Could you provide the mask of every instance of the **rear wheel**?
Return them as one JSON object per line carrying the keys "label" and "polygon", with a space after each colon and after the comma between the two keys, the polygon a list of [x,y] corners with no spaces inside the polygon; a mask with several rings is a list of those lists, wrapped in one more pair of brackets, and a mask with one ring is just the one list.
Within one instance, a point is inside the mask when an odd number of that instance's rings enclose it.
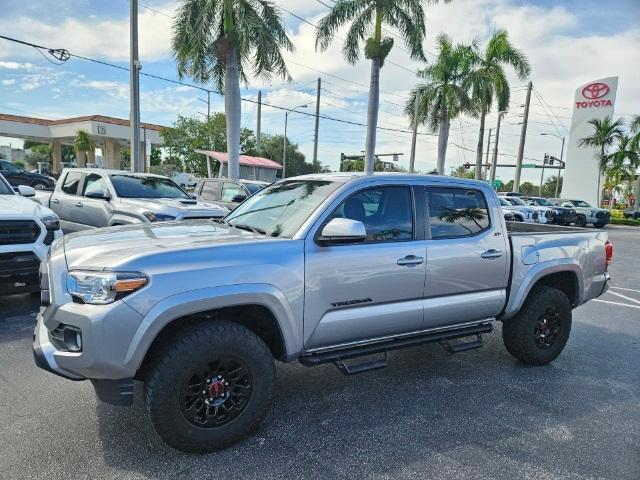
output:
{"label": "rear wheel", "polygon": [[586,217],[583,215],[578,215],[576,218],[575,225],[578,227],[586,227],[587,225]]}
{"label": "rear wheel", "polygon": [[516,358],[528,364],[535,365],[542,365],[550,363],[562,352],[569,338],[572,320],[572,314],[571,305],[566,295],[561,291],[552,287],[543,286],[533,289],[519,313],[515,317],[504,322],[502,330],[503,341],[508,352]]}
{"label": "rear wheel", "polygon": [[266,413],[271,401],[275,380],[275,368],[273,358],[267,346],[257,335],[241,325],[223,322],[216,322],[196,326],[184,332],[159,355],[148,377],[145,390],[145,403],[155,430],[171,447],[187,452],[210,452],[232,444],[255,429]]}
{"label": "rear wheel", "polygon": [[601,223],[595,223],[594,226],[596,228],[602,228],[607,224]]}

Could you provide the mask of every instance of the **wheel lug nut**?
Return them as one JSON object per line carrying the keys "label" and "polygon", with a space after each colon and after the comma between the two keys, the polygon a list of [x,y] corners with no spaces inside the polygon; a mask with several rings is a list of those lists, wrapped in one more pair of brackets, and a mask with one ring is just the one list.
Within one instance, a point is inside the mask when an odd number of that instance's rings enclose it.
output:
{"label": "wheel lug nut", "polygon": [[204,390],[203,389],[202,394],[206,394],[206,390]]}

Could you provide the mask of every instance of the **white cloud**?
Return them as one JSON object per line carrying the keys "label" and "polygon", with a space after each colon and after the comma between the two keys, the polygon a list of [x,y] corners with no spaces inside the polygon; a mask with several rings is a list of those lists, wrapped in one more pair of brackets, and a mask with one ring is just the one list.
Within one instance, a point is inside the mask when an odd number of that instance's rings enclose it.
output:
{"label": "white cloud", "polygon": [[0,61],[0,69],[15,70],[23,70],[30,71],[34,69],[34,65],[30,63],[22,63],[11,61]]}
{"label": "white cloud", "polygon": [[15,79],[6,79],[2,80],[2,85],[7,86],[15,84]]}

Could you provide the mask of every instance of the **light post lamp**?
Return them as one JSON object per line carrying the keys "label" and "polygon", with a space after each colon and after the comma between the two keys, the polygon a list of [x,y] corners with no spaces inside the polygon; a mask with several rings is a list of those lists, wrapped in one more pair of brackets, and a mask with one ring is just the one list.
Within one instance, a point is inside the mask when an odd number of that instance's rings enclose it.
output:
{"label": "light post lamp", "polygon": [[286,173],[286,157],[287,137],[287,133],[288,115],[291,111],[291,113],[300,108],[307,108],[309,104],[303,104],[286,111],[285,114],[284,135],[283,144],[282,171],[282,177],[284,180]]}
{"label": "light post lamp", "polygon": [[[563,135],[562,137],[556,134],[550,133],[540,133],[541,136],[552,136],[557,138],[561,140],[562,144],[561,149],[560,159],[561,165],[562,167],[564,165],[563,158],[563,154],[565,141],[565,137]],[[559,187],[560,179],[560,170],[559,168],[556,181],[555,194],[555,198],[559,197],[558,196]]]}

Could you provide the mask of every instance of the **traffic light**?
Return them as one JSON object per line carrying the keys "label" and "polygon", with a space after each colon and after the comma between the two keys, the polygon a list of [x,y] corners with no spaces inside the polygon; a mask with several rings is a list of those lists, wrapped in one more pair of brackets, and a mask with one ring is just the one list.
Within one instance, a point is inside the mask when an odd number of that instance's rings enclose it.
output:
{"label": "traffic light", "polygon": [[466,170],[469,170],[471,166],[469,162],[463,164],[463,168]]}
{"label": "traffic light", "polygon": [[545,153],[543,163],[545,166],[550,164],[550,155]]}

